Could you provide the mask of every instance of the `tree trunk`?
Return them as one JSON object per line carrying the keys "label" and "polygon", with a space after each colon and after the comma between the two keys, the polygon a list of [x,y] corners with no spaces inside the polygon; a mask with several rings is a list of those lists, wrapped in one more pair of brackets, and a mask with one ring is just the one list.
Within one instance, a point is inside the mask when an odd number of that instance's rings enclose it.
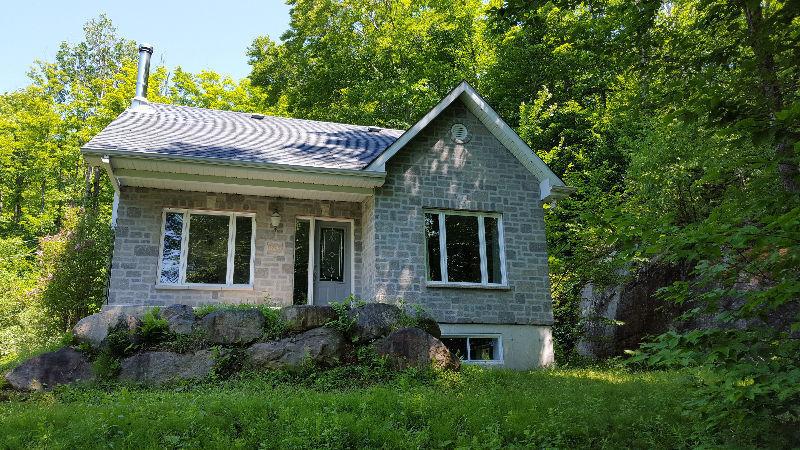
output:
{"label": "tree trunk", "polygon": [[794,152],[792,133],[777,121],[776,114],[784,109],[784,103],[782,91],[777,76],[777,68],[773,52],[769,43],[769,30],[765,29],[762,6],[760,1],[753,1],[741,0],[740,3],[744,11],[748,26],[748,33],[749,43],[756,59],[760,88],[768,106],[769,122],[775,137],[775,158],[777,165],[778,176],[783,187],[787,192],[796,193],[800,192],[800,183],[797,178],[800,173]]}
{"label": "tree trunk", "polygon": [[15,224],[19,224],[22,214],[23,191],[24,189],[25,177],[19,174],[15,179],[15,184],[14,193],[12,197],[13,206],[14,210],[13,221]]}

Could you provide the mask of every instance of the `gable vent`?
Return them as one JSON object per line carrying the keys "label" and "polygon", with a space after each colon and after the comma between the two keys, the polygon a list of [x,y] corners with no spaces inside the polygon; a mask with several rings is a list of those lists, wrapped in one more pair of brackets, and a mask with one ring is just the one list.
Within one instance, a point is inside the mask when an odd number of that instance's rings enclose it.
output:
{"label": "gable vent", "polygon": [[470,136],[467,128],[464,124],[460,123],[454,123],[450,129],[451,139],[456,143],[462,144],[468,142]]}

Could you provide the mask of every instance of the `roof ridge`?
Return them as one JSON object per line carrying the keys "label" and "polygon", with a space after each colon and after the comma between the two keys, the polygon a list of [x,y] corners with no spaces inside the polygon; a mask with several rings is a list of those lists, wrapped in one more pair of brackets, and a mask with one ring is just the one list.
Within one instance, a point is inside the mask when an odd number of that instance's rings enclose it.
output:
{"label": "roof ridge", "polygon": [[278,116],[259,112],[238,111],[199,107],[195,106],[175,104],[147,101],[151,105],[157,105],[176,108],[184,108],[205,111],[224,113],[230,113],[244,115],[252,115],[256,114],[264,116],[266,118],[273,118],[286,120],[308,122],[312,123],[327,124],[355,127],[361,127],[366,128],[375,127],[380,128],[380,131],[390,131],[405,132],[405,130],[376,126],[378,125],[368,125],[352,124],[340,122],[318,120],[302,118]]}

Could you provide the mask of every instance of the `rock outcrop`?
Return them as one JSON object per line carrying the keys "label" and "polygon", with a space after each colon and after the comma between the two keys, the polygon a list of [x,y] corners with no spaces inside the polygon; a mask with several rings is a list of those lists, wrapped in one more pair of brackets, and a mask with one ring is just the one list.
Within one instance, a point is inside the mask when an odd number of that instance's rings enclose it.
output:
{"label": "rock outcrop", "polygon": [[410,367],[425,368],[432,366],[436,368],[456,370],[460,369],[460,362],[439,339],[418,328],[402,328],[375,342],[375,347],[378,354],[387,357],[394,368],[403,369]]}
{"label": "rock outcrop", "polygon": [[280,340],[255,344],[248,349],[249,360],[252,367],[258,369],[272,369],[295,368],[300,366],[307,361],[322,365],[332,365],[338,362],[344,354],[347,342],[344,336],[337,330],[325,327],[319,327],[289,338]]}
{"label": "rock outcrop", "polygon": [[193,308],[187,305],[178,304],[174,304],[161,309],[160,316],[168,322],[170,332],[177,334],[191,334],[194,329],[196,320]]}
{"label": "rock outcrop", "polygon": [[40,391],[50,389],[58,385],[71,383],[77,381],[86,381],[94,379],[91,365],[83,354],[69,347],[65,347],[53,352],[45,353],[29,359],[14,369],[5,376],[6,380],[15,390]]}
{"label": "rock outcrop", "polygon": [[[73,330],[77,340],[94,348],[87,354],[103,357],[105,362],[119,363],[118,380],[150,384],[159,384],[179,380],[205,378],[216,370],[217,374],[240,371],[245,365],[257,370],[294,369],[309,363],[322,367],[344,364],[353,358],[356,346],[374,345],[380,355],[386,356],[395,368],[403,369],[408,367],[458,369],[460,364],[439,339],[441,331],[433,318],[417,317],[417,328],[401,328],[411,322],[401,309],[391,304],[372,303],[350,309],[347,313],[353,325],[344,328],[325,325],[339,318],[336,310],[328,306],[290,306],[282,309],[280,315],[289,336],[282,339],[260,342],[279,328],[270,324],[269,330],[265,330],[266,318],[259,309],[219,309],[199,319],[190,306],[177,304],[161,308],[158,314],[168,323],[169,333],[161,327],[156,331],[143,330],[141,317],[148,308],[125,308],[113,307],[82,319]],[[26,361],[5,376],[11,387],[18,390],[45,390],[61,384],[96,379],[90,357],[72,348],[66,347],[57,351],[43,354]],[[106,376],[111,376],[104,364],[97,369]]]}
{"label": "rock outcrop", "polygon": [[387,335],[393,330],[398,328],[404,315],[403,313],[397,306],[383,303],[370,303],[354,308],[349,311],[349,316],[355,320],[355,329],[354,334],[358,342],[368,342]]}
{"label": "rock outcrop", "polygon": [[78,342],[87,343],[95,348],[99,348],[107,336],[110,330],[115,329],[124,328],[133,332],[142,324],[138,316],[127,312],[123,309],[113,308],[82,318],[73,329],[73,334]]}
{"label": "rock outcrop", "polygon": [[432,318],[428,316],[417,317],[417,322],[416,327],[426,332],[436,338],[440,339],[442,335],[440,327],[438,323]]}
{"label": "rock outcrop", "polygon": [[281,309],[281,319],[286,323],[288,330],[295,332],[301,332],[320,327],[337,318],[336,310],[329,306],[305,305],[294,305],[285,307]]}
{"label": "rock outcrop", "polygon": [[137,354],[122,360],[119,378],[121,380],[143,383],[159,384],[178,380],[203,378],[209,375],[214,365],[213,353],[209,350],[202,350],[192,354],[182,354],[170,352],[146,352]]}
{"label": "rock outcrop", "polygon": [[208,339],[211,343],[227,345],[236,344],[247,344],[256,340],[262,335],[265,319],[261,312],[256,309],[235,309],[233,310],[221,310],[210,313],[200,320],[199,327],[205,332]]}

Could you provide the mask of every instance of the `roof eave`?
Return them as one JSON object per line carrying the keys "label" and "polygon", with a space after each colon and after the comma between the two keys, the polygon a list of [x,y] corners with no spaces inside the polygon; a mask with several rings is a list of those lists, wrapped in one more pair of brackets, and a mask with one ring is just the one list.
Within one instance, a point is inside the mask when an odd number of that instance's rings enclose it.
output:
{"label": "roof eave", "polygon": [[326,175],[333,175],[365,179],[372,179],[380,183],[375,186],[382,185],[386,175],[385,171],[361,169],[330,168],[251,161],[241,161],[189,156],[167,155],[152,153],[147,153],[123,150],[85,146],[81,148],[81,152],[87,160],[98,160],[104,156],[154,161],[175,162],[203,165],[250,168],[260,168],[289,173],[293,172]]}

